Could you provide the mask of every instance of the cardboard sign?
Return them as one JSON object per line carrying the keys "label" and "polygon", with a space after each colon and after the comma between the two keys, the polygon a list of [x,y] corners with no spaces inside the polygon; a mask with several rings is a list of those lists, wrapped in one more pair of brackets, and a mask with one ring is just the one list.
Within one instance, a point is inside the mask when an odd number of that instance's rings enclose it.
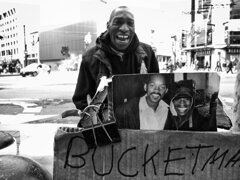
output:
{"label": "cardboard sign", "polygon": [[225,180],[238,180],[240,176],[239,166],[240,168],[240,134],[208,132],[210,133],[193,132],[167,131],[128,130],[120,130],[121,142],[89,150],[81,132],[66,132],[59,129],[55,135],[54,148],[54,180],[74,180],[78,179],[91,180],[103,179],[107,180],[118,179],[136,179],[140,180],[167,179],[175,180],[184,179],[206,180],[210,179]]}
{"label": "cardboard sign", "polygon": [[[236,145],[240,144],[240,134],[223,134],[215,132],[169,131],[159,129],[155,130],[130,130],[131,126],[119,129],[121,142],[112,141],[116,143],[102,143],[106,146],[93,146],[87,142],[93,142],[92,134],[92,129],[88,129],[90,134],[85,134],[81,129],[75,128],[71,129],[67,128],[60,128],[55,135],[54,148],[54,180],[99,179],[109,180],[116,179],[150,179],[169,179],[173,180],[186,179],[216,179],[220,180],[231,179],[238,179],[240,176],[240,149]],[[198,108],[199,112],[205,115],[201,122],[204,122],[209,117],[214,123],[216,129],[216,113],[217,107],[216,102],[219,89],[220,77],[215,73],[176,73],[172,74],[161,74],[167,78],[167,86],[158,79],[155,85],[167,92],[162,99],[170,106],[171,102],[175,103],[180,99],[191,102],[192,98],[194,101],[194,108]],[[110,91],[108,98],[109,106],[109,114],[110,120],[115,120],[118,125],[121,120],[125,121],[125,118],[120,118],[116,116],[116,108],[127,102],[132,98],[138,98],[143,96],[146,92],[144,87],[151,77],[160,74],[146,74],[144,75],[124,75],[114,76]],[[137,115],[137,111],[131,111],[128,122],[133,121],[132,115]],[[189,88],[183,93],[179,93],[179,89],[183,86]],[[159,96],[153,95],[152,99],[159,99]],[[198,120],[198,117],[192,120],[193,124]],[[98,140],[104,140],[98,135]],[[176,111],[182,110],[175,108]],[[194,95],[190,93],[194,91]],[[199,123],[199,127],[203,124]],[[201,131],[202,129],[194,129]],[[204,130],[208,131],[207,127]],[[134,110],[130,108],[127,109]]]}

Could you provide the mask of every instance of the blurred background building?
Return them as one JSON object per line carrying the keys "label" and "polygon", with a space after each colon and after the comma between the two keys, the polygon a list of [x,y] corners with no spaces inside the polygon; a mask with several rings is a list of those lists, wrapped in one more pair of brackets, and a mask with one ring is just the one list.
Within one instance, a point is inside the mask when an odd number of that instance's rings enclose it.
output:
{"label": "blurred background building", "polygon": [[88,21],[84,22],[81,22],[45,31],[40,32],[40,59],[42,63],[49,64],[53,69],[57,69],[61,66],[66,68],[69,70],[77,70],[79,64],[81,60],[81,56],[86,50],[95,45],[97,34],[97,27],[96,22],[92,21]]}
{"label": "blurred background building", "polygon": [[182,51],[181,55],[186,57],[189,65],[196,63],[198,63],[199,67],[202,68],[207,64],[210,66],[211,70],[215,70],[217,62],[224,66],[228,61],[232,61],[236,64],[240,58],[240,0],[191,0],[191,10],[188,12],[191,17],[191,25],[190,29],[186,29],[182,30],[181,46]]}
{"label": "blurred background building", "polygon": [[[169,61],[174,64],[179,64],[191,67],[197,64],[201,68],[205,67],[207,63],[211,70],[215,69],[217,62],[220,62],[223,66],[228,60],[237,63],[240,58],[240,0],[197,0],[161,1],[153,0],[147,4],[145,0],[134,1],[120,0],[78,0],[69,0],[68,4],[64,3],[56,4],[56,1],[50,1],[48,5],[39,1],[39,5],[10,3],[1,3],[0,10],[0,62],[14,62],[18,61],[24,66],[34,62],[50,64],[54,70],[64,68],[68,70],[76,70],[80,65],[82,54],[89,48],[95,45],[96,38],[106,29],[106,24],[112,9],[120,5],[127,5],[133,10],[135,17],[136,31],[140,41],[150,44],[153,48],[159,63],[160,69],[164,69]],[[53,12],[51,6],[56,7]]]}

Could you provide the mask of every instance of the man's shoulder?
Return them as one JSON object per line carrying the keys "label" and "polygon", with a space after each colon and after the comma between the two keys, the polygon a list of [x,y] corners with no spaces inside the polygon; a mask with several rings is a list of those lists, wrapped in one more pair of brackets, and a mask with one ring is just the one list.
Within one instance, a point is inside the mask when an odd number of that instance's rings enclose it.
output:
{"label": "man's shoulder", "polygon": [[95,55],[95,53],[97,50],[98,49],[97,46],[94,46],[89,49],[84,53],[83,52],[83,57],[87,58],[92,56],[94,53]]}
{"label": "man's shoulder", "polygon": [[148,44],[142,42],[141,41],[139,45],[140,49],[139,47],[140,53],[141,51],[144,52],[147,56],[151,56],[155,53],[154,52],[151,46]]}
{"label": "man's shoulder", "polygon": [[96,53],[98,49],[97,46],[94,46],[89,49],[84,53],[83,52],[82,59],[82,64],[86,64],[86,65],[90,63],[93,63],[97,62],[93,59],[95,59],[94,56],[95,52]]}
{"label": "man's shoulder", "polygon": [[168,109],[169,107],[169,105],[163,100],[160,101],[162,107]]}

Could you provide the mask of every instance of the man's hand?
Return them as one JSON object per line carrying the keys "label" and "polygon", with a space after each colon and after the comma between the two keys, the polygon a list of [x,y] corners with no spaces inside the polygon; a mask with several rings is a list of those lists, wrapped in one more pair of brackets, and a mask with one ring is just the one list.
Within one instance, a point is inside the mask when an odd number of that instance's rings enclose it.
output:
{"label": "man's hand", "polygon": [[61,117],[64,118],[71,116],[80,116],[81,111],[77,109],[70,109],[72,110],[67,110],[62,113],[61,112]]}

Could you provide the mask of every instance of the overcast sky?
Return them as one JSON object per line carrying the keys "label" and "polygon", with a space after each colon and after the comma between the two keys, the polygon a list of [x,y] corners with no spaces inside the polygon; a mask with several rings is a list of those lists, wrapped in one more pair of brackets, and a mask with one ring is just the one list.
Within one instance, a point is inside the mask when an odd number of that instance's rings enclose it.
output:
{"label": "overcast sky", "polygon": [[[130,7],[133,11],[135,15],[136,31],[143,40],[149,39],[150,30],[154,28],[156,36],[163,39],[180,32],[181,29],[187,29],[190,22],[190,15],[183,14],[183,11],[190,11],[191,3],[190,5],[191,0],[0,0],[0,2],[30,4],[39,5],[40,9],[40,30],[45,30],[50,29],[54,27],[78,22],[86,20],[95,20],[98,25],[98,34],[106,29],[106,23],[109,17],[111,10],[119,5],[126,5]],[[31,16],[30,11],[26,10],[26,13]]]}

